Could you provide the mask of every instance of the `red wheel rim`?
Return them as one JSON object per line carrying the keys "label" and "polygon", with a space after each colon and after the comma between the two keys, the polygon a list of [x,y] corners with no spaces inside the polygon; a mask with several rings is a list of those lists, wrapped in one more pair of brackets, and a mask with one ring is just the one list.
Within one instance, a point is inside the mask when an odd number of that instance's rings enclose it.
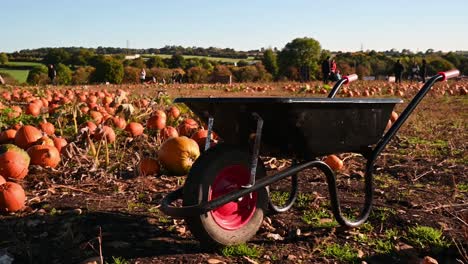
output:
{"label": "red wheel rim", "polygon": [[[215,209],[210,212],[215,222],[222,228],[228,230],[236,230],[246,225],[252,217],[256,209],[257,197],[257,192],[248,194],[238,200],[230,202]],[[234,165],[226,167],[220,171],[216,177],[209,194],[209,200],[215,199],[228,193],[241,188],[242,185],[248,184],[250,175],[248,168],[241,165]]]}

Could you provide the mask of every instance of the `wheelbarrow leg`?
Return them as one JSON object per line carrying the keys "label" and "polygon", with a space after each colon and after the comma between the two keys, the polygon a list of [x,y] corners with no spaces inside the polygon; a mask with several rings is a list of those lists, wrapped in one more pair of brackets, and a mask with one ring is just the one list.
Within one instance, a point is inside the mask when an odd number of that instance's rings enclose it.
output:
{"label": "wheelbarrow leg", "polygon": [[[271,187],[268,188],[269,196],[269,206],[272,211],[276,213],[280,213],[285,212],[291,208],[295,202],[297,198],[298,194],[298,174],[296,173],[291,176],[291,188],[289,192],[289,196],[287,201],[285,205],[281,206],[275,205],[271,199],[270,191],[269,188]],[[297,161],[293,161],[293,163],[291,167],[295,166],[297,163]]]}
{"label": "wheelbarrow leg", "polygon": [[319,168],[326,176],[330,196],[332,211],[336,220],[340,225],[348,227],[355,227],[359,226],[365,222],[369,216],[372,207],[373,197],[373,177],[372,172],[374,160],[368,160],[366,165],[365,184],[365,198],[364,205],[359,216],[355,221],[351,221],[342,215],[341,209],[336,183],[336,178],[335,174],[331,168],[327,164],[323,162],[317,163],[315,167]]}
{"label": "wheelbarrow leg", "polygon": [[259,154],[261,139],[263,124],[263,120],[260,115],[259,116],[256,112],[252,113],[253,117],[256,119],[257,123],[256,131],[255,136],[251,159],[250,176],[249,183],[246,185],[242,186],[242,188],[251,188],[254,184],[255,186],[255,179]]}

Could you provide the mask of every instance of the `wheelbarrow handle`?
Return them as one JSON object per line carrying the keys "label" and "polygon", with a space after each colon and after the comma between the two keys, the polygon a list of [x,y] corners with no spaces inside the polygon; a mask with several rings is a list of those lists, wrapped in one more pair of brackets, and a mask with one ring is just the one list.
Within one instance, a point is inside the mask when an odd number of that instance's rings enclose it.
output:
{"label": "wheelbarrow handle", "polygon": [[334,98],[343,84],[347,84],[354,81],[358,80],[358,75],[356,74],[350,74],[352,75],[345,76],[341,79],[338,81],[336,83],[330,92],[328,96],[328,98]]}
{"label": "wheelbarrow handle", "polygon": [[460,75],[460,71],[456,69],[452,69],[454,70],[451,70],[443,72],[439,72],[438,74],[443,76],[443,79],[440,81],[444,81],[448,79],[454,78]]}
{"label": "wheelbarrow handle", "polygon": [[352,82],[358,80],[358,75],[356,74],[350,74],[352,75],[345,76],[342,78],[346,80],[344,84],[349,84],[347,83]]}
{"label": "wheelbarrow handle", "polygon": [[402,112],[399,117],[391,127],[381,139],[371,153],[369,159],[374,161],[377,157],[393,137],[404,123],[420,102],[430,90],[435,83],[439,81],[443,81],[452,78],[457,77],[460,73],[458,69],[455,69],[444,72],[440,72],[425,82],[423,86]]}

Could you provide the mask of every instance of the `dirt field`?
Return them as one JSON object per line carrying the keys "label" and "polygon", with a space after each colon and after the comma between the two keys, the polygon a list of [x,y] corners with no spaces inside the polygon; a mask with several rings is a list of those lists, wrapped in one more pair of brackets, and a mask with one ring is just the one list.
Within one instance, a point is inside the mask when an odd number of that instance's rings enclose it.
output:
{"label": "dirt field", "polygon": [[[157,143],[151,136],[141,137],[132,140],[122,139],[110,149],[110,167],[96,166],[91,158],[83,158],[78,147],[76,155],[63,158],[59,169],[46,169],[33,166],[22,184],[27,192],[27,208],[23,212],[11,215],[0,215],[0,259],[8,255],[17,263],[77,263],[102,255],[106,263],[349,263],[418,263],[427,255],[442,263],[467,263],[468,227],[467,126],[468,101],[466,96],[431,95],[426,97],[380,156],[375,167],[375,197],[373,210],[368,221],[359,228],[346,229],[339,226],[331,214],[325,177],[316,170],[305,170],[299,174],[300,197],[292,209],[280,214],[269,213],[257,235],[246,244],[219,249],[204,249],[193,237],[181,219],[172,219],[158,210],[161,197],[183,185],[184,176],[137,176],[135,165],[142,154],[156,154]],[[345,167],[338,175],[338,187],[345,213],[351,215],[358,212],[363,201],[363,182],[364,158],[352,153],[341,153]],[[287,91],[280,86],[268,88],[266,92],[228,91],[222,87],[218,89],[182,86],[151,87],[138,91],[153,98],[163,89],[171,99],[180,96],[205,96],[212,95],[241,96],[319,96],[315,94]],[[288,179],[272,185],[273,200],[279,204],[287,200]],[[292,161],[262,157],[270,175],[287,166]],[[396,108],[399,113],[406,106],[407,100]]]}

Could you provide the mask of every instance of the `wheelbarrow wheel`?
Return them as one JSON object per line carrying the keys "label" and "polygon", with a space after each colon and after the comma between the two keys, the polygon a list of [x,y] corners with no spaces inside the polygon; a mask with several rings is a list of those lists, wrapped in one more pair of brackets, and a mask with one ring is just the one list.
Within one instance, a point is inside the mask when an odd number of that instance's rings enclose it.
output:
{"label": "wheelbarrow wheel", "polygon": [[[189,217],[185,219],[190,230],[206,249],[215,246],[239,244],[247,241],[255,235],[263,221],[264,213],[268,206],[268,192],[263,188],[258,191],[249,194],[235,201],[230,202],[204,214]],[[220,197],[232,191],[239,189],[248,184],[250,175],[250,158],[249,154],[234,147],[221,144],[211,148],[198,158],[189,173],[183,189],[183,205],[194,205]],[[266,173],[263,166],[257,166],[257,179],[264,177]]]}

